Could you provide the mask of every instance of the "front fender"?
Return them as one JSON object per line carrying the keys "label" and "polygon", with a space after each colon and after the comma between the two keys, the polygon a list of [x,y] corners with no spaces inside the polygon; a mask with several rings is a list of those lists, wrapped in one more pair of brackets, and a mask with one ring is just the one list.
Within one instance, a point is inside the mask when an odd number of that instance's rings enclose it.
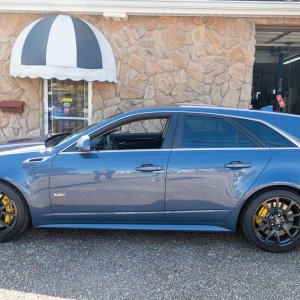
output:
{"label": "front fender", "polygon": [[[42,221],[40,220],[47,221],[52,220],[52,214],[49,193],[49,174],[50,166],[54,156],[53,153],[47,151],[42,153],[38,152],[15,153],[11,154],[0,155],[0,163],[1,167],[0,174],[0,178],[4,183],[6,182],[18,189],[25,199],[29,207],[33,223],[37,220]],[[44,160],[39,160],[40,157],[44,157]]]}

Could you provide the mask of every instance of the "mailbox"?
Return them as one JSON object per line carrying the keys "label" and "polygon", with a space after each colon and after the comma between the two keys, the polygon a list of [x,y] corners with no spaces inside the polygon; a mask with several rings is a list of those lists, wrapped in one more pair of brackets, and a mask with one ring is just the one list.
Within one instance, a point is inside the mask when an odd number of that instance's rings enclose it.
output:
{"label": "mailbox", "polygon": [[24,101],[16,100],[2,100],[0,103],[0,108],[2,112],[20,113],[23,113],[24,109]]}

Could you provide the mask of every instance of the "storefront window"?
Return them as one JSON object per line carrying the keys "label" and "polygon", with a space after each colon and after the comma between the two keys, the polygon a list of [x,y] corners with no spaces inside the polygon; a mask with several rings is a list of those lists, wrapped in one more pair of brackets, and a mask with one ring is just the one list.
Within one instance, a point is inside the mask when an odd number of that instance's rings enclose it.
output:
{"label": "storefront window", "polygon": [[55,79],[52,79],[47,81],[48,97],[48,114],[48,121],[46,125],[48,133],[52,135],[65,132],[74,132],[88,125],[89,121],[89,116],[88,85],[86,81],[59,80]]}

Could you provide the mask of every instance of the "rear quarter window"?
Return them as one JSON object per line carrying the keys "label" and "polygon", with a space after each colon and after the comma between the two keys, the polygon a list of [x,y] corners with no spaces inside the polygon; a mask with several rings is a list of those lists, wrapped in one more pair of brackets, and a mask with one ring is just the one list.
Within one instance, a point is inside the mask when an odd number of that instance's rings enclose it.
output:
{"label": "rear quarter window", "polygon": [[288,139],[272,128],[267,125],[257,121],[255,121],[243,119],[234,118],[235,121],[243,127],[249,131],[255,136],[265,145],[268,147],[284,148],[285,147],[298,147]]}

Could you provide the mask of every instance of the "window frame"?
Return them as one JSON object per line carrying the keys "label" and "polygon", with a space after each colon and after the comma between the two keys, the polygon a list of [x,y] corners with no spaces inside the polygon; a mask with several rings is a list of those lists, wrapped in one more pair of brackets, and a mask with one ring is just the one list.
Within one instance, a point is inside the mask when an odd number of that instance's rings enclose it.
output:
{"label": "window frame", "polygon": [[98,135],[104,135],[110,131],[112,131],[115,127],[119,127],[125,124],[141,120],[148,119],[170,118],[170,122],[166,132],[166,136],[161,148],[155,149],[123,149],[117,150],[119,149],[111,150],[93,150],[85,152],[74,151],[74,148],[78,140],[62,150],[60,153],[76,153],[80,154],[87,153],[115,152],[134,151],[152,151],[171,150],[173,145],[178,119],[179,113],[175,112],[157,112],[153,113],[144,113],[137,115],[132,115],[112,122],[94,131],[89,134],[90,139]]}
{"label": "window frame", "polygon": [[[44,135],[48,135],[49,133],[49,118],[48,111],[49,113],[48,99],[48,95],[49,91],[48,86],[48,80],[52,80],[50,79],[43,79],[43,131]],[[92,82],[87,82],[88,102],[88,118],[87,116],[88,125],[92,125],[92,101],[93,95]]]}
{"label": "window frame", "polygon": [[[214,114],[208,114],[200,112],[184,112],[179,114],[178,123],[176,130],[173,146],[173,149],[201,150],[212,149],[220,150],[221,149],[252,149],[265,148],[261,141],[255,137],[252,133],[247,130],[240,125],[233,121],[232,120],[233,117]],[[210,118],[214,118],[221,119],[226,122],[230,125],[232,126],[242,133],[250,140],[257,146],[255,147],[204,147],[194,148],[182,147],[183,134],[184,124],[184,117],[187,116],[196,116],[194,115]],[[242,119],[246,119],[248,118],[244,118]]]}

